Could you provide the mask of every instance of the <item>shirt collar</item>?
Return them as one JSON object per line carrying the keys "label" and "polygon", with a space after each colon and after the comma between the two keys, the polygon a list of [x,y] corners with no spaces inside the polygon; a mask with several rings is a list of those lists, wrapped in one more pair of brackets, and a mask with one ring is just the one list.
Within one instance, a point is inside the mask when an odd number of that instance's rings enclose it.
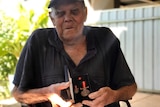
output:
{"label": "shirt collar", "polygon": [[54,27],[52,31],[51,29],[51,33],[50,31],[48,39],[50,45],[56,47],[56,48],[59,52],[62,48],[63,50],[63,44],[59,38],[58,39],[58,35],[57,32],[55,28]]}
{"label": "shirt collar", "polygon": [[[96,49],[95,41],[94,34],[92,32],[92,28],[88,26],[84,26],[83,33],[86,37],[87,43],[87,51]],[[59,38],[57,32],[55,28],[54,27],[52,31],[51,29],[51,33],[50,31],[48,39],[50,45],[56,47],[56,49],[60,51],[62,48],[63,50],[63,44],[61,40]]]}

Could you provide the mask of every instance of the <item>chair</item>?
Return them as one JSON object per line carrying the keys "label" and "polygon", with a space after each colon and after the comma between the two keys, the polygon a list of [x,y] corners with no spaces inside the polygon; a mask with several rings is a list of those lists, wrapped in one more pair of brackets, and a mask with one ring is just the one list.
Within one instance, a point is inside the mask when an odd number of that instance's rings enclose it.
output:
{"label": "chair", "polygon": [[125,103],[126,106],[123,106],[124,104],[120,106],[125,107],[128,106],[126,107],[131,107],[131,105],[129,101],[127,100],[123,101],[121,101],[119,102]]}

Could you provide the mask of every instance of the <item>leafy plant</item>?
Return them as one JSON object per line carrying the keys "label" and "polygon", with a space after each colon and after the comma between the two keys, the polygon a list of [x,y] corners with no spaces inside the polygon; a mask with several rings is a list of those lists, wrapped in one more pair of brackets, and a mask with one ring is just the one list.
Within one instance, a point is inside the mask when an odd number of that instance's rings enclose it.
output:
{"label": "leafy plant", "polygon": [[46,4],[44,6],[44,10],[42,14],[38,16],[37,17],[34,11],[35,10],[26,10],[20,3],[19,8],[20,14],[18,19],[15,19],[11,17],[6,16],[4,13],[0,13],[2,14],[2,17],[0,17],[0,40],[0,81],[0,99],[10,97],[10,93],[8,89],[8,75],[10,74],[14,74],[16,64],[18,60],[22,49],[27,39],[33,30],[40,28],[47,27],[48,23],[48,9],[46,8],[48,3],[49,3],[49,0],[47,0]]}

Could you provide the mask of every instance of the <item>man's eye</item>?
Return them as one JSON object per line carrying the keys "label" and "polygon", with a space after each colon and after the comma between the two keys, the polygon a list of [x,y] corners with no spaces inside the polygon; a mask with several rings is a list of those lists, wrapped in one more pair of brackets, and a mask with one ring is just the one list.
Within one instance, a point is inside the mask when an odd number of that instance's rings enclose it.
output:
{"label": "man's eye", "polygon": [[56,15],[57,17],[61,17],[65,15],[65,12],[63,11],[56,11]]}
{"label": "man's eye", "polygon": [[76,9],[71,10],[71,13],[74,15],[78,15],[79,13],[79,9],[78,8]]}

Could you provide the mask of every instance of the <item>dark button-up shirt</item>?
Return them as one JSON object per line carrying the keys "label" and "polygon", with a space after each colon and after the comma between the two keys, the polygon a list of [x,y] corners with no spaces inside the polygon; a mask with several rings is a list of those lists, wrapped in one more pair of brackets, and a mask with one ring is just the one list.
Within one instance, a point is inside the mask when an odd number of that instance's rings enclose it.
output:
{"label": "dark button-up shirt", "polygon": [[[99,27],[84,27],[84,35],[86,36],[87,44],[87,53],[77,66],[74,63],[64,50],[63,45],[57,34],[56,29],[52,28],[48,28],[40,29],[35,30],[29,38],[22,52],[17,65],[14,81],[13,82],[20,90],[25,91],[29,89],[41,88],[47,86],[64,81],[64,66],[68,66],[72,78],[76,75],[88,74],[90,81],[92,92],[96,91],[102,87],[107,86],[111,87],[113,89],[117,89],[123,86],[130,85],[135,82],[134,78],[127,64],[123,54],[120,47],[120,43],[118,39],[111,31],[109,28]],[[35,107],[49,107],[51,106],[49,102],[45,102],[40,104]],[[114,103],[108,107],[119,107],[118,103]]]}

